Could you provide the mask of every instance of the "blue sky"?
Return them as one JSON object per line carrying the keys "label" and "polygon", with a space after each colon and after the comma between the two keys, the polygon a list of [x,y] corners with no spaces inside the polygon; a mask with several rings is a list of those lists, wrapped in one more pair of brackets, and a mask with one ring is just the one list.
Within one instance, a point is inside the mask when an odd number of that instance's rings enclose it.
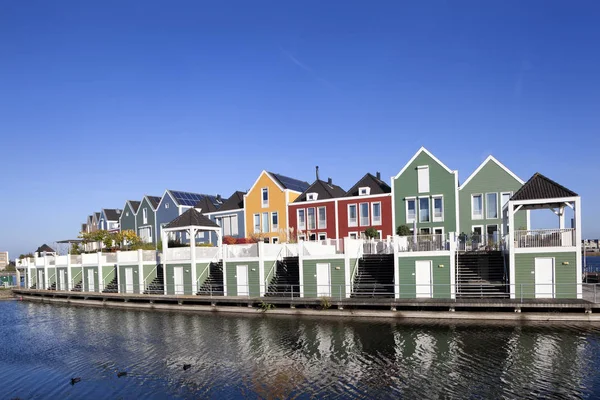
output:
{"label": "blue sky", "polygon": [[0,218],[0,249],[8,249],[13,257],[46,242],[76,237],[81,223],[92,211],[123,206],[126,199],[140,199],[144,194],[161,195],[166,188],[224,195],[249,188],[263,168],[312,182],[316,164],[322,173],[347,189],[368,171],[379,171],[389,180],[423,144],[464,179],[491,153],[526,181],[537,170],[582,195],[585,237],[600,237],[599,187],[600,113],[600,2],[502,1],[482,3],[478,1],[391,2],[319,1],[285,2],[114,1],[90,2],[68,1],[0,2],[0,132],[3,152]]}

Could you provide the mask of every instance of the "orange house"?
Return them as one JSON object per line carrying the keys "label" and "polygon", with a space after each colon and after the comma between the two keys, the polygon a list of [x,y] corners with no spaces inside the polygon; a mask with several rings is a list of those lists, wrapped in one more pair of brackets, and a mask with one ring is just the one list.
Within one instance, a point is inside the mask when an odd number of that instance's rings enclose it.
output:
{"label": "orange house", "polygon": [[288,204],[292,202],[309,187],[309,183],[267,171],[262,171],[260,175],[246,195],[244,195],[244,202],[246,237],[260,237],[266,242],[275,243],[288,240]]}

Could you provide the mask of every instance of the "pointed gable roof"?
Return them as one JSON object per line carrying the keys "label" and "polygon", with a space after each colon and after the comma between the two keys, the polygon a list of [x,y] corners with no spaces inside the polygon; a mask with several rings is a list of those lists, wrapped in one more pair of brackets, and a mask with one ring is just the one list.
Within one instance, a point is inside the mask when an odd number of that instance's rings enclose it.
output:
{"label": "pointed gable roof", "polygon": [[370,187],[370,195],[391,193],[391,188],[383,181],[370,173],[368,173],[355,184],[345,195],[345,197],[359,196],[359,188],[364,187]]}
{"label": "pointed gable roof", "polygon": [[460,184],[459,190],[462,190],[489,162],[493,162],[521,184],[524,184],[524,181],[511,171],[493,156],[489,155],[478,167],[465,181],[461,186]]}
{"label": "pointed gable roof", "polygon": [[48,253],[52,252],[53,253],[56,251],[50,247],[46,244],[41,245],[43,246],[38,247],[38,250],[37,248],[36,253],[46,252]]}
{"label": "pointed gable roof", "polygon": [[578,197],[578,194],[570,190],[550,179],[539,173],[535,173],[511,198],[510,200],[533,200],[552,199],[568,197]]}
{"label": "pointed gable roof", "polygon": [[94,215],[95,219],[98,220],[100,219],[101,212],[95,212]]}
{"label": "pointed gable roof", "polygon": [[135,201],[129,200],[128,203],[129,203],[131,208],[134,213],[138,213],[137,212],[141,203],[141,201]]}
{"label": "pointed gable roof", "polygon": [[226,200],[222,204],[218,211],[229,211],[234,210],[243,209],[244,205],[243,203],[244,201],[243,196],[247,193],[239,191],[236,191]]}
{"label": "pointed gable roof", "polygon": [[421,153],[424,153],[449,173],[453,174],[458,171],[453,171],[443,163],[429,151],[424,147],[422,146],[405,165],[398,173],[394,178],[395,179],[399,178],[406,170],[416,159]]}
{"label": "pointed gable roof", "polygon": [[210,219],[199,212],[194,208],[190,208],[182,214],[170,222],[165,228],[182,228],[192,226],[206,227],[215,228],[219,228],[219,225],[212,221]]}
{"label": "pointed gable roof", "polygon": [[120,217],[122,210],[118,209],[103,209],[102,211],[106,217],[107,221],[118,221]]}
{"label": "pointed gable roof", "polygon": [[147,195],[145,196],[148,200],[148,201],[153,209],[156,210],[161,200],[161,197],[159,196],[151,196]]}
{"label": "pointed gable roof", "polygon": [[302,181],[292,178],[279,174],[271,172],[268,172],[277,182],[281,186],[285,189],[287,189],[301,193],[305,191],[310,185],[308,182]]}
{"label": "pointed gable roof", "polygon": [[212,201],[206,196],[205,196],[199,201],[198,201],[194,208],[200,209],[203,214],[217,211],[218,209]]}
{"label": "pointed gable roof", "polygon": [[338,186],[328,182],[323,181],[318,179],[299,196],[293,203],[306,201],[308,193],[317,193],[317,200],[328,199],[342,197],[346,194],[345,190]]}

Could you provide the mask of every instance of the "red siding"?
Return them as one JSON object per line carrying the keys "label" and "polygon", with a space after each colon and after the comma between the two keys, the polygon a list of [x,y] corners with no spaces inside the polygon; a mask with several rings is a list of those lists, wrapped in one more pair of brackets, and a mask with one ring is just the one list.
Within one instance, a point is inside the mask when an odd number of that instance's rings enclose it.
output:
{"label": "red siding", "polygon": [[[340,199],[338,200],[339,235],[343,238],[348,237],[350,232],[357,232],[359,237],[362,232],[371,227],[382,232],[382,238],[386,238],[394,234],[392,216],[392,201],[390,193],[385,195],[363,198],[358,196]],[[381,225],[375,225],[348,227],[348,204],[356,204],[357,208],[357,223],[360,224],[359,203],[369,203],[369,223],[372,224],[372,203],[381,202]]]}
{"label": "red siding", "polygon": [[[311,231],[311,233],[315,233],[317,238],[319,233],[325,233],[328,239],[336,239],[335,201],[333,198],[331,201],[313,202],[305,202],[295,203],[288,205],[289,219],[289,227],[294,229],[294,233],[297,234],[298,230],[297,221],[297,210],[301,208],[306,209],[313,207],[315,208],[315,218],[317,229]],[[318,229],[318,207],[326,207],[326,217],[327,225],[325,229]],[[308,225],[307,217],[305,217],[306,225]]]}

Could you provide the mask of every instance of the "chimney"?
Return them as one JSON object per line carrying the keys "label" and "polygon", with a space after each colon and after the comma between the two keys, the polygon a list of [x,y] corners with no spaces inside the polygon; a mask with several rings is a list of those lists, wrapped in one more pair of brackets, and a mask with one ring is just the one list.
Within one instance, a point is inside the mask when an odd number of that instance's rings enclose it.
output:
{"label": "chimney", "polygon": [[378,172],[376,172],[376,178],[379,180],[381,180],[381,174],[378,170]]}
{"label": "chimney", "polygon": [[331,185],[332,185],[332,178],[328,178],[328,184]]}
{"label": "chimney", "polygon": [[319,180],[319,168],[320,167],[316,166],[316,180]]}
{"label": "chimney", "polygon": [[221,195],[219,194],[217,194],[216,197],[217,202],[221,202],[222,198],[221,200]]}

